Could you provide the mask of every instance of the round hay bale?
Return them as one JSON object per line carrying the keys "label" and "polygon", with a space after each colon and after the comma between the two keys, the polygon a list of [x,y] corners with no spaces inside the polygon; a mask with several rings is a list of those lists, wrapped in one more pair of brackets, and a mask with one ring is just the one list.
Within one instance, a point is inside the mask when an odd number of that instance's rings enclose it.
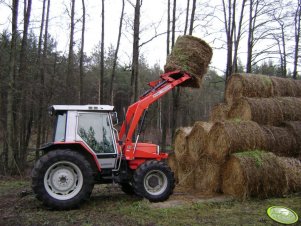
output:
{"label": "round hay bale", "polygon": [[175,137],[174,146],[175,156],[178,162],[179,161],[185,161],[185,160],[188,156],[187,143],[186,138],[187,136],[190,132],[192,128],[193,127],[181,127],[177,129],[175,133]]}
{"label": "round hay bale", "polygon": [[178,178],[179,182],[178,183],[181,187],[189,189],[194,189],[195,174],[196,166],[188,156],[188,160],[187,158],[186,161],[180,160],[182,161],[178,161]]}
{"label": "round hay bale", "polygon": [[284,195],[288,190],[288,185],[285,171],[280,162],[278,157],[271,153],[259,151],[249,151],[251,152],[234,153],[230,158],[222,167],[222,189],[223,193],[243,200],[249,197],[255,197],[264,198]]}
{"label": "round hay bale", "polygon": [[230,154],[236,152],[246,151],[256,149],[265,149],[265,145],[266,146],[264,133],[260,127],[256,122],[249,121],[245,121],[233,120],[234,121],[216,122],[211,129],[208,136],[208,145],[205,151],[205,154],[213,159],[217,162],[221,163],[225,161],[226,157]]}
{"label": "round hay bale", "polygon": [[248,98],[244,97],[236,101],[232,106],[228,114],[228,118],[238,118],[242,120],[251,120],[256,122],[260,124],[275,125],[281,125],[283,121],[292,121],[301,120],[301,98],[289,97],[262,98]]}
{"label": "round hay bale", "polygon": [[293,192],[301,192],[301,162],[299,159],[283,157],[279,157],[280,161],[283,166],[286,173],[286,175],[288,183],[288,192],[292,193]]}
{"label": "round hay bale", "polygon": [[220,168],[221,170],[221,165],[215,162],[209,158],[207,157],[202,157],[199,161],[199,162],[196,168],[195,175],[195,187],[196,191],[198,191],[204,194],[212,194],[217,193],[221,191],[221,175]]}
{"label": "round hay bale", "polygon": [[175,153],[173,152],[171,153],[169,153],[167,161],[168,166],[169,166],[174,174],[174,177],[177,184],[179,180],[178,179],[178,165],[177,161],[175,157]]}
{"label": "round hay bale", "polygon": [[298,152],[298,146],[295,137],[290,131],[289,129],[281,127],[267,126],[263,126],[260,128],[262,128],[265,134],[266,146],[266,151],[272,152],[279,156],[283,156],[292,157],[297,156]]}
{"label": "round hay bale", "polygon": [[228,113],[231,107],[229,104],[224,103],[220,103],[216,105],[211,109],[210,117],[210,121],[212,122],[219,121],[224,121],[228,119]]}
{"label": "round hay bale", "polygon": [[207,137],[210,130],[213,124],[213,123],[204,122],[198,121],[199,122],[195,122],[190,133],[187,137],[187,145],[189,153],[189,154],[194,162],[197,162],[203,154],[204,151],[207,145],[208,140]]}
{"label": "round hay bale", "polygon": [[288,78],[274,77],[270,77],[272,81],[273,86],[274,96],[283,96],[300,97],[301,95],[301,80],[295,80]]}
{"label": "round hay bale", "polygon": [[301,121],[291,121],[287,122],[284,122],[284,127],[288,129],[293,136],[294,136],[297,143],[297,150],[296,150],[300,157],[301,157]]}
{"label": "round hay bale", "polygon": [[228,104],[231,104],[237,100],[242,97],[269,97],[273,96],[273,87],[271,79],[269,76],[249,74],[245,73],[242,73],[238,74],[232,74],[227,82],[227,84],[225,92],[225,99]]}
{"label": "round hay bale", "polygon": [[172,50],[171,54],[167,57],[167,61],[164,67],[165,72],[169,72],[177,70],[185,71],[194,77],[180,85],[183,86],[187,86],[192,87],[199,88],[203,77],[206,73],[207,69],[212,57],[212,50],[210,46],[204,41],[194,36],[185,35],[183,36],[179,36]]}

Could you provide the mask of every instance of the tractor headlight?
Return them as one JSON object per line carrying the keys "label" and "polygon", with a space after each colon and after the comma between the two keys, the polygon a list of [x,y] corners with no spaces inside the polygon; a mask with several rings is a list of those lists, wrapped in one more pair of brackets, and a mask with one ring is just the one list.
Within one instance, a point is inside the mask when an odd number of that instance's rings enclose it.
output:
{"label": "tractor headlight", "polygon": [[158,144],[157,149],[157,153],[159,156],[160,152],[160,146]]}

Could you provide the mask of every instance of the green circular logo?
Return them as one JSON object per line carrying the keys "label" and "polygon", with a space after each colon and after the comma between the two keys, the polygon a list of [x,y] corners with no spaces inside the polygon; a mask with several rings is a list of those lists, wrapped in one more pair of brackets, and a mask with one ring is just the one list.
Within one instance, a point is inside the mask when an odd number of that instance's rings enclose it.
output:
{"label": "green circular logo", "polygon": [[292,210],[286,207],[280,206],[273,206],[269,208],[268,207],[267,213],[270,218],[277,222],[284,224],[292,224],[297,222],[298,220],[298,215]]}

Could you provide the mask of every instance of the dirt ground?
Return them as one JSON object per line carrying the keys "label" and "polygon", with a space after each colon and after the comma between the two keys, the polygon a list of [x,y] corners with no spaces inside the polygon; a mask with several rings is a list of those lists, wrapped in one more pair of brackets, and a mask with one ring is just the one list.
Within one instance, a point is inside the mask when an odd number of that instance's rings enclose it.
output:
{"label": "dirt ground", "polygon": [[[152,203],[134,196],[129,196],[125,194],[119,189],[118,185],[96,185],[92,195],[90,201],[84,204],[78,209],[66,211],[57,211],[46,208],[35,198],[31,191],[29,178],[25,179],[5,177],[0,177],[0,226],[17,225],[72,225],[76,226],[81,225],[85,226],[104,225],[145,225],[149,226],[160,225],[280,225],[269,218],[266,214],[267,208],[274,205],[286,206],[292,209],[301,217],[301,194],[296,194],[286,197],[261,200],[251,200],[242,202],[233,200],[232,198],[221,195],[209,196],[204,196],[200,194],[186,193],[182,191],[176,190],[169,200],[161,203]],[[301,225],[300,220],[293,225]]]}

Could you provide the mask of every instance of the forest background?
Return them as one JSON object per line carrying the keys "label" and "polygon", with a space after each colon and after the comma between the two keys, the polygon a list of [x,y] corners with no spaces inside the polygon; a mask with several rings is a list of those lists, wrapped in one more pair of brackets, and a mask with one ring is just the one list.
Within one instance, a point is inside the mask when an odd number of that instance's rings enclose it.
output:
{"label": "forest background", "polygon": [[22,174],[28,163],[39,157],[38,147],[51,140],[53,121],[48,115],[47,108],[53,104],[110,104],[114,105],[121,121],[128,106],[136,100],[147,88],[147,82],[158,79],[163,70],[166,56],[170,53],[178,35],[194,35],[207,41],[213,49],[213,59],[201,89],[176,89],[156,103],[150,108],[147,120],[147,128],[141,138],[160,144],[163,150],[169,149],[172,145],[173,138],[176,128],[180,126],[191,126],[197,120],[208,120],[212,106],[223,101],[226,81],[232,73],[243,72],[299,79],[300,63],[300,36],[301,4],[300,0],[221,0],[217,1],[197,0],[158,0],[154,1],[138,0],[103,0],[98,2],[85,0],[64,0],[60,1],[42,0],[0,0],[0,130],[0,174]]}

